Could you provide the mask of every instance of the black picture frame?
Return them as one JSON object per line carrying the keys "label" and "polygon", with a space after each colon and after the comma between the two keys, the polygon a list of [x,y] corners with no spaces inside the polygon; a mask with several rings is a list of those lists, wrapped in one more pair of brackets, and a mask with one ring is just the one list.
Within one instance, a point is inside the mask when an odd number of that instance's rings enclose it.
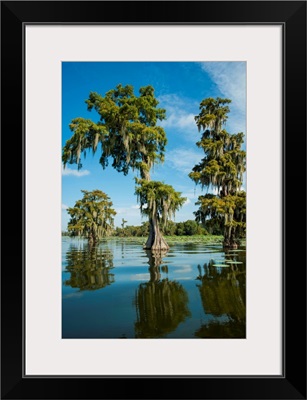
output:
{"label": "black picture frame", "polygon": [[[153,1],[125,2],[83,1],[1,1],[1,133],[2,179],[1,214],[2,218],[1,291],[1,399],[160,399],[164,398],[179,399],[306,399],[306,255],[305,251],[306,241],[306,149],[306,1]],[[24,93],[23,70],[24,55],[23,30],[26,23],[105,24],[243,24],[279,24],[283,25],[284,74],[283,91],[284,95],[283,148],[283,277],[284,289],[283,308],[284,320],[283,343],[283,376],[187,377],[150,377],[146,376],[112,377],[29,377],[23,376],[24,354],[24,312],[25,227],[24,222],[25,199],[24,126]],[[14,163],[18,172],[14,176],[10,171]]]}

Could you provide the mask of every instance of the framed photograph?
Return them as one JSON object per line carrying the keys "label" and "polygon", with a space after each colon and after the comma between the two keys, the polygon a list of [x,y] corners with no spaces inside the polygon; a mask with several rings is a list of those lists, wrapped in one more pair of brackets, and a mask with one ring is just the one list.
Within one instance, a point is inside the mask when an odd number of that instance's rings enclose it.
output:
{"label": "framed photograph", "polygon": [[[187,399],[306,399],[306,216],[306,1],[259,2],[249,1],[148,2],[112,1],[25,2],[1,1],[2,166],[2,292],[2,362],[1,393],[2,399],[109,399],[170,398]],[[19,173],[12,173],[12,154],[19,154]]]}

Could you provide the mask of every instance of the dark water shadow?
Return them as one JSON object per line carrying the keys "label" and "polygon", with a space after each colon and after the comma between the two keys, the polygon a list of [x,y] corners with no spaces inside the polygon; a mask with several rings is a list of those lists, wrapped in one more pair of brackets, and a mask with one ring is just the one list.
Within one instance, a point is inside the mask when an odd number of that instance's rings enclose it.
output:
{"label": "dark water shadow", "polygon": [[214,267],[214,260],[202,266],[198,265],[199,275],[197,278],[199,281],[198,287],[204,312],[211,317],[193,334],[197,337],[202,338],[246,338],[246,281],[245,254],[240,253],[236,255],[228,254],[227,259],[233,262],[229,267],[224,267],[220,268]]}
{"label": "dark water shadow", "polygon": [[188,308],[188,295],[186,291],[180,283],[176,281],[171,281],[167,278],[161,280],[161,270],[167,273],[168,269],[167,265],[162,265],[164,258],[168,252],[155,252],[147,250],[150,278],[149,282],[140,284],[136,290],[134,302],[136,309],[135,338],[161,338],[176,330],[179,324],[185,321],[191,314]]}
{"label": "dark water shadow", "polygon": [[101,289],[115,282],[114,275],[110,272],[113,268],[113,252],[107,249],[102,249],[97,246],[85,246],[82,250],[74,246],[70,246],[70,247],[66,254],[66,272],[70,272],[70,279],[64,281],[64,285],[80,289],[80,291],[91,291]]}

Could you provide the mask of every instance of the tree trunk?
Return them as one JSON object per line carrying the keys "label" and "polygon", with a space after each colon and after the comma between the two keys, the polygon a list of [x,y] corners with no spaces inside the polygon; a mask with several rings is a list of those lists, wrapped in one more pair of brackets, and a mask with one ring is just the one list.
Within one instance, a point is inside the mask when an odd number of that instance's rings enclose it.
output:
{"label": "tree trunk", "polygon": [[147,253],[149,267],[150,277],[150,281],[152,282],[156,282],[160,281],[161,277],[161,274],[160,267],[163,261],[163,257],[167,254],[167,250],[146,250],[146,255]]}
{"label": "tree trunk", "polygon": [[95,232],[91,231],[90,232],[88,235],[88,242],[89,246],[92,246],[96,244],[97,242],[97,234],[96,236]]}
{"label": "tree trunk", "polygon": [[157,217],[155,216],[149,219],[149,236],[147,241],[144,247],[144,249],[155,250],[167,250],[170,248],[163,237],[158,224]]}
{"label": "tree trunk", "polygon": [[[144,249],[161,251],[170,249],[168,245],[163,237],[158,224],[157,216],[154,211],[153,215],[154,216],[149,218],[149,236],[146,243],[144,247]],[[148,183],[150,180],[150,174],[148,166],[148,160],[146,156],[144,159],[143,157],[143,161],[146,165],[146,168],[141,168],[140,172],[141,178],[147,181]]]}
{"label": "tree trunk", "polygon": [[142,162],[147,166],[145,167],[141,167],[140,172],[141,179],[143,179],[149,182],[151,180],[150,175],[148,164],[148,159],[145,157],[143,157]]}
{"label": "tree trunk", "polygon": [[230,227],[225,227],[224,232],[224,236],[223,247],[227,249],[237,249],[238,247],[237,241],[236,241],[233,229]]}

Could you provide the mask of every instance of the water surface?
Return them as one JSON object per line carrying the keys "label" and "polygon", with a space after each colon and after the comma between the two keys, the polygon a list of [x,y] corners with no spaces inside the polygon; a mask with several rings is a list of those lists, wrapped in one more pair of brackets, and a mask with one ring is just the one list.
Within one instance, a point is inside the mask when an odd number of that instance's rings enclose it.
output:
{"label": "water surface", "polygon": [[85,240],[62,237],[62,275],[63,283],[62,306],[62,338],[190,338],[245,338],[245,325],[246,317],[245,298],[246,266],[245,249],[240,247],[238,251],[224,252],[221,245],[188,244],[182,243],[172,245],[168,253],[158,254],[143,250],[140,243],[126,241],[120,238],[104,241],[94,248],[89,248]]}

